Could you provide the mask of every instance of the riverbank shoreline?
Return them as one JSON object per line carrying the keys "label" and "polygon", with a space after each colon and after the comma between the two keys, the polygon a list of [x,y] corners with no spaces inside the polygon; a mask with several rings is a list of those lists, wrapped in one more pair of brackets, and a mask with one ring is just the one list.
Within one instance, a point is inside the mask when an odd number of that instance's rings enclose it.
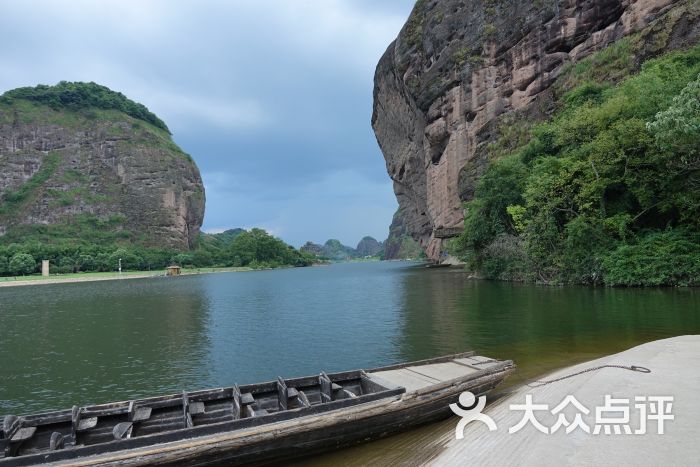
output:
{"label": "riverbank shoreline", "polygon": [[[648,368],[650,373],[607,367],[537,387],[521,385],[483,411],[495,421],[498,430],[490,432],[483,423],[473,422],[466,427],[463,439],[458,440],[453,436],[428,465],[462,465],[467,461],[472,465],[529,465],[536,466],[557,465],[693,465],[700,456],[700,447],[696,441],[700,432],[700,407],[695,403],[697,388],[700,384],[700,335],[688,335],[649,342],[613,355],[558,370],[540,379],[549,381],[603,365],[638,366]],[[590,434],[579,427],[567,434],[564,426],[553,433],[544,433],[529,422],[519,431],[509,435],[509,428],[515,427],[523,419],[523,410],[511,410],[510,404],[526,404],[526,396],[532,396],[533,404],[547,404],[550,411],[535,412],[536,419],[546,428],[554,427],[559,418],[550,412],[571,395],[591,413],[582,415],[585,423],[590,424]],[[629,420],[625,423],[617,423],[622,432],[594,434],[597,408],[603,407],[606,394],[627,401]],[[665,432],[659,435],[657,421],[642,416],[635,397],[668,396],[673,397],[671,412],[675,419],[664,421]],[[642,419],[647,419],[646,429],[644,434],[625,434],[624,425],[631,427],[632,432],[643,427]],[[570,412],[570,404],[563,413],[569,422],[573,422],[576,411]],[[620,417],[620,411],[603,413],[610,417]]]}
{"label": "riverbank shoreline", "polygon": [[[49,276],[50,277],[38,276],[32,276],[28,279],[15,277],[16,278],[0,278],[0,287],[12,287],[36,285],[63,284],[70,283],[93,282],[140,279],[160,277],[166,277],[165,271],[134,271],[136,272],[110,273],[83,273]],[[246,272],[262,270],[245,267],[230,267],[228,268],[211,268],[187,269],[183,270],[180,276],[233,272]]]}

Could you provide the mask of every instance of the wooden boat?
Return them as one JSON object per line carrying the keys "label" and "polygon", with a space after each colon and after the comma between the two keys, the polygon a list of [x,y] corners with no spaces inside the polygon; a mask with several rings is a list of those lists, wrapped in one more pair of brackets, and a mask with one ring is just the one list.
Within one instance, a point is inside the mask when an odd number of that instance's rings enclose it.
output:
{"label": "wooden boat", "polygon": [[196,391],[144,399],[83,407],[19,417],[8,415],[4,416],[0,436],[0,467],[54,462],[75,465],[145,465],[154,464],[187,465],[264,463],[280,459],[288,459],[381,437],[451,415],[449,404],[457,402],[459,394],[467,390],[477,395],[488,393],[515,369],[513,362],[489,359],[470,352],[378,368],[272,381],[264,383]]}

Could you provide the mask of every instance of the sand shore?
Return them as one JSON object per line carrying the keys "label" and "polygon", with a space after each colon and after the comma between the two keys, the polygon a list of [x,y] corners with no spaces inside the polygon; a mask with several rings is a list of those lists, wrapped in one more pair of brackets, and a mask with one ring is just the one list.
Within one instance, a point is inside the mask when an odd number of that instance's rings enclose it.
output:
{"label": "sand shore", "polygon": [[[38,276],[31,276],[27,279],[21,278],[0,278],[0,287],[8,287],[70,283],[121,280],[161,277],[165,276],[165,271],[141,271],[139,272],[125,272],[120,275],[119,273],[94,273],[59,275],[46,277]],[[253,269],[242,267],[235,268],[208,268],[185,270],[181,274],[182,276],[226,272],[239,272],[252,271]]]}

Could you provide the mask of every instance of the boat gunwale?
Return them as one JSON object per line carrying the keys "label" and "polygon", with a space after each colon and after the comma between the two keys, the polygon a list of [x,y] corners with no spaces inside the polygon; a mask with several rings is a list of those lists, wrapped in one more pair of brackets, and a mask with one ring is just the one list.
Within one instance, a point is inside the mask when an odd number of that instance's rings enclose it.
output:
{"label": "boat gunwale", "polygon": [[[81,417],[100,416],[111,416],[125,414],[132,400],[135,404],[158,408],[168,407],[171,403],[176,403],[182,400],[182,392],[151,397],[81,406]],[[37,413],[22,416],[26,425],[31,426],[35,423],[40,424],[45,419],[51,418],[52,423],[59,423],[71,420],[72,409],[62,409],[54,411]],[[215,388],[203,389],[187,392],[191,401],[202,401],[207,402],[223,397],[226,392],[231,390],[234,386],[226,386]],[[253,383],[239,386],[241,393],[257,394],[276,391],[277,380],[258,383]],[[289,378],[284,380],[288,387],[299,388],[314,386],[318,384],[318,375]],[[327,374],[333,382],[341,382],[355,380],[361,378],[363,370],[351,370]]]}
{"label": "boat gunwale", "polygon": [[[331,373],[327,374],[332,381],[337,382],[359,379],[361,375],[376,372],[450,361],[459,358],[465,358],[476,355],[474,351],[468,351],[459,353],[409,362],[399,363],[368,369],[357,369]],[[132,400],[119,401],[81,406],[81,417],[121,415],[127,409]],[[42,419],[49,418],[58,423],[70,420],[72,409],[62,409],[53,411],[23,415],[25,423],[30,426],[36,422],[40,423]],[[156,396],[133,399],[134,404],[148,405],[154,408],[167,407],[169,402],[175,402],[182,399],[182,392]],[[211,401],[221,396],[225,391],[230,390],[233,386],[221,387],[188,391],[188,395],[192,401]],[[247,392],[254,394],[275,391],[277,380],[258,383],[254,383],[238,386],[242,393]],[[318,375],[285,378],[287,386],[296,388],[315,385]]]}

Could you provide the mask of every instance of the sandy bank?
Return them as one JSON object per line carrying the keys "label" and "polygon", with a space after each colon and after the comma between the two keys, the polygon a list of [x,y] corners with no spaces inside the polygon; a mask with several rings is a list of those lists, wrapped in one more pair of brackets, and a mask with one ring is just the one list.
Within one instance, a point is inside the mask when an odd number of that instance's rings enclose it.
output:
{"label": "sandy bank", "polygon": [[[69,275],[66,277],[56,276],[52,276],[45,278],[38,276],[34,276],[30,279],[18,279],[8,278],[4,280],[0,280],[0,287],[7,287],[54,284],[69,283],[106,281],[150,278],[166,276],[164,271],[146,271],[142,272],[126,272],[121,275],[117,273],[87,273],[84,275]],[[186,270],[180,276],[229,272],[244,272],[254,270],[246,267],[241,267],[237,268],[204,269],[198,270]]]}
{"label": "sandy bank", "polygon": [[30,279],[24,280],[20,279],[16,280],[6,280],[0,282],[0,287],[6,287],[53,284],[102,281],[117,280],[137,279],[141,278],[154,277],[158,275],[162,275],[162,273],[157,274],[153,273],[144,273],[142,274],[128,274],[124,275],[94,276],[87,275],[84,277],[53,277],[38,279]]}
{"label": "sandy bank", "polygon": [[[557,371],[541,379],[546,381],[600,365],[637,365],[651,369],[649,374],[608,367],[537,388],[522,386],[506,397],[487,407],[484,412],[496,422],[498,430],[490,432],[483,423],[473,422],[466,427],[464,439],[458,440],[452,436],[446,447],[430,464],[435,465],[525,465],[530,466],[633,465],[637,466],[678,465],[698,465],[700,455],[700,406],[697,402],[700,385],[700,336],[682,336],[648,343],[617,354]],[[635,408],[635,397],[670,396],[674,398],[671,413],[676,419],[665,422],[665,434],[658,434],[657,420],[648,420],[645,434],[604,434],[604,428],[598,436],[593,434],[596,422],[595,408],[604,406],[605,394],[621,399],[629,399],[629,422],[619,424],[623,433],[625,424],[629,425],[634,433],[641,425],[640,409]],[[516,433],[508,434],[509,428],[516,426],[523,417],[523,411],[509,410],[509,404],[524,404],[529,393],[535,404],[548,404],[550,412],[570,394],[590,411],[589,415],[582,414],[583,421],[589,425],[591,435],[579,427],[567,434],[564,426],[555,432],[546,434],[539,431],[530,423]],[[546,411],[537,411],[536,417],[546,429],[554,426],[559,416]],[[578,410],[570,404],[564,411],[569,422],[573,421]],[[604,414],[606,416],[620,416],[620,412]],[[643,406],[647,402],[636,402]]]}

